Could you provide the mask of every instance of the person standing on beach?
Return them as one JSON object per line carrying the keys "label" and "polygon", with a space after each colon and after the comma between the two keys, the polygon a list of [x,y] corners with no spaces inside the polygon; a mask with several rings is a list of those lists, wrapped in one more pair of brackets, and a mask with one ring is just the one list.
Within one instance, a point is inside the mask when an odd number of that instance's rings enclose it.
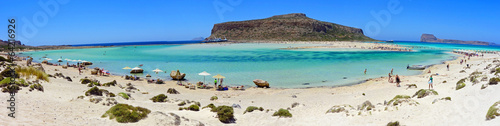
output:
{"label": "person standing on beach", "polygon": [[367,70],[365,67],[364,74],[366,74]]}
{"label": "person standing on beach", "polygon": [[429,79],[429,83],[428,81],[429,85],[429,89],[433,88],[433,79],[432,74]]}
{"label": "person standing on beach", "polygon": [[389,79],[388,77],[388,82],[392,83],[391,78],[391,73],[389,73],[388,75]]}
{"label": "person standing on beach", "polygon": [[223,82],[223,78],[221,78],[220,80],[220,84],[221,86]]}
{"label": "person standing on beach", "polygon": [[214,88],[218,87],[217,86],[217,79],[215,79],[214,82],[215,85]]}
{"label": "person standing on beach", "polygon": [[78,67],[79,73],[80,76],[81,74],[81,69],[82,68]]}
{"label": "person standing on beach", "polygon": [[447,64],[447,69],[449,72],[449,64]]}
{"label": "person standing on beach", "polygon": [[397,87],[400,87],[400,82],[401,82],[399,77],[400,76],[396,75],[396,79]]}
{"label": "person standing on beach", "polygon": [[392,76],[393,72],[393,69],[392,67],[390,75],[391,74]]}

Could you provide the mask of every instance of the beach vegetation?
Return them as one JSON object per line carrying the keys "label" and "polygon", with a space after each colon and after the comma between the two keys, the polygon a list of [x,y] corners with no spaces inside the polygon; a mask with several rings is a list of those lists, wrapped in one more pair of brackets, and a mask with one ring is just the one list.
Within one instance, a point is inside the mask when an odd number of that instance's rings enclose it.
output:
{"label": "beach vegetation", "polygon": [[108,97],[113,97],[117,96],[113,93],[111,91],[108,95],[110,96]]}
{"label": "beach vegetation", "polygon": [[467,85],[464,83],[460,83],[456,85],[456,90],[458,90],[463,88]]}
{"label": "beach vegetation", "polygon": [[490,85],[494,85],[498,84],[499,81],[500,83],[500,78],[496,77],[492,78],[490,78],[489,83]]}
{"label": "beach vegetation", "polygon": [[173,88],[169,88],[167,91],[167,93],[172,94],[180,94],[178,91]]}
{"label": "beach vegetation", "polygon": [[447,100],[451,101],[451,97],[444,97],[446,98],[442,98],[442,100]]}
{"label": "beach vegetation", "polygon": [[463,83],[465,82],[467,78],[462,78],[464,79],[460,79],[456,84]]}
{"label": "beach vegetation", "polygon": [[6,77],[12,77],[12,74],[10,73],[14,72],[14,77],[19,78],[18,72],[17,74],[14,70],[8,69],[7,68],[5,69],[1,72],[0,73],[1,76]]}
{"label": "beach vegetation", "polygon": [[115,86],[117,84],[116,80],[113,80],[113,81],[102,84],[102,86],[110,87],[111,86]]}
{"label": "beach vegetation", "polygon": [[373,109],[374,108],[376,107],[369,101],[366,101],[362,103],[360,108],[359,106],[357,107],[359,107],[358,110],[365,110],[369,111]]}
{"label": "beach vegetation", "polygon": [[154,102],[166,102],[164,101],[168,98],[167,97],[165,94],[160,94],[156,96],[155,96],[150,99],[151,100]]}
{"label": "beach vegetation", "polygon": [[412,97],[422,98],[427,96],[430,95],[438,95],[438,92],[434,90],[428,89],[421,89],[415,93]]}
{"label": "beach vegetation", "polygon": [[221,106],[216,107],[214,112],[218,113],[217,114],[218,119],[219,117],[219,121],[223,122],[224,123],[231,123],[235,121],[234,115],[234,111],[232,107],[223,105]]}
{"label": "beach vegetation", "polygon": [[217,96],[213,96],[209,99],[212,101],[214,100],[218,100],[218,97]]}
{"label": "beach vegetation", "polygon": [[16,80],[16,84],[18,84],[20,86],[24,87],[28,87],[29,85],[24,79],[20,78],[19,78],[17,82]]}
{"label": "beach vegetation", "polygon": [[292,115],[288,110],[284,109],[280,108],[282,109],[280,109],[271,116],[287,117],[292,117]]}
{"label": "beach vegetation", "polygon": [[411,87],[417,88],[417,85],[415,84],[410,84],[409,83],[408,88],[413,88]]}
{"label": "beach vegetation", "polygon": [[490,120],[496,118],[496,116],[500,116],[500,113],[498,113],[498,105],[500,104],[500,100],[499,102],[494,103],[489,109],[486,115],[486,120]]}
{"label": "beach vegetation", "polygon": [[447,81],[445,80],[441,83],[447,83]]}
{"label": "beach vegetation", "polygon": [[390,122],[386,125],[389,126],[400,126],[399,122],[397,121],[393,122]]}
{"label": "beach vegetation", "polygon": [[462,70],[458,72],[462,73],[465,73],[467,71],[464,70]]}
{"label": "beach vegetation", "polygon": [[93,82],[91,80],[87,78],[82,78],[84,79],[80,79],[81,84],[87,84]]}
{"label": "beach vegetation", "polygon": [[116,104],[116,105],[110,108],[106,113],[102,115],[102,118],[108,117],[109,115],[109,119],[115,119],[116,117],[116,121],[120,123],[137,122],[142,119],[147,117],[147,116],[151,111],[148,109],[140,107],[135,107],[130,105],[124,104]]}
{"label": "beach vegetation", "polygon": [[78,96],[77,99],[83,99],[85,97],[83,96]]}
{"label": "beach vegetation", "polygon": [[349,112],[345,109],[349,106],[352,110],[352,107],[349,105],[336,105],[334,106],[327,111],[326,113],[333,113],[346,112],[346,113]]}
{"label": "beach vegetation", "polygon": [[188,110],[195,111],[199,111],[199,106],[194,104],[192,105],[191,105],[186,109]]}
{"label": "beach vegetation", "polygon": [[247,107],[243,114],[247,113],[248,112],[253,112],[254,110],[258,110],[263,111],[263,108],[261,107],[250,106],[248,107]]}
{"label": "beach vegetation", "polygon": [[209,104],[206,106],[201,108],[203,109],[208,108],[210,108],[212,112],[216,112],[215,111],[216,106],[214,104],[211,103]]}
{"label": "beach vegetation", "polygon": [[16,76],[17,78],[18,74],[25,77],[29,79],[30,78],[34,75],[37,80],[42,80],[48,82],[49,82],[49,76],[44,71],[37,69],[33,67],[23,67],[19,66],[15,68]]}
{"label": "beach vegetation", "polygon": [[182,102],[177,105],[179,106],[183,106],[187,104],[185,101],[182,101]]}
{"label": "beach vegetation", "polygon": [[493,74],[498,75],[496,74],[500,73],[500,67],[495,69],[496,72]]}
{"label": "beach vegetation", "polygon": [[9,85],[7,86],[2,88],[2,92],[15,93],[17,93],[20,88],[18,85]]}
{"label": "beach vegetation", "polygon": [[485,84],[481,85],[481,88],[479,89],[484,89],[488,86]]}
{"label": "beach vegetation", "polygon": [[5,61],[11,63],[12,61],[11,60],[6,58],[2,56],[0,56],[0,61]]}
{"label": "beach vegetation", "polygon": [[85,92],[85,95],[88,96],[93,95],[102,96],[102,94],[103,90],[98,89],[100,88],[94,87]]}
{"label": "beach vegetation", "polygon": [[201,103],[199,102],[194,102],[195,105],[201,106]]}
{"label": "beach vegetation", "polygon": [[130,98],[128,95],[123,92],[119,92],[121,93],[118,93],[118,95],[127,100]]}
{"label": "beach vegetation", "polygon": [[42,85],[40,84],[32,84],[30,87],[30,91],[35,90],[35,89],[39,91],[42,91],[43,93],[44,90]]}
{"label": "beach vegetation", "polygon": [[397,95],[387,103],[390,105],[391,104],[394,106],[398,105],[406,100],[410,99],[412,97],[405,95]]}

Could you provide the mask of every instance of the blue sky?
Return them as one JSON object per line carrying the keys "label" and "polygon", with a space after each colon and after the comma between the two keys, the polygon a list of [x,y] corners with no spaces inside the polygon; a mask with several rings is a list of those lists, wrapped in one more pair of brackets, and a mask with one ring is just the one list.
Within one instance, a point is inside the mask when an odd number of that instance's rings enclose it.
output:
{"label": "blue sky", "polygon": [[16,30],[18,38],[28,45],[54,45],[144,41],[165,41],[190,40],[196,37],[208,37],[214,24],[224,22],[266,18],[275,15],[291,13],[305,13],[308,17],[320,20],[363,29],[366,35],[375,39],[384,40],[400,40],[419,41],[421,33],[431,33],[442,39],[475,40],[500,43],[500,36],[497,32],[500,28],[500,9],[498,9],[499,2],[491,0],[473,1],[415,0],[329,0],[321,1],[289,0],[277,1],[251,0],[170,0],[160,1],[104,0],[8,0],[0,2],[0,18],[4,19],[5,30],[0,30],[0,39],[7,40],[7,19],[16,18]]}

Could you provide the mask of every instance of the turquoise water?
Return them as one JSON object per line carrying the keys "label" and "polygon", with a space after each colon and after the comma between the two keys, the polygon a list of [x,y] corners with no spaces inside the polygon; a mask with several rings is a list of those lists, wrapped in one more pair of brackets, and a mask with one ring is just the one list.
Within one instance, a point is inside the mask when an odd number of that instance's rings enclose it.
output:
{"label": "turquoise water", "polygon": [[[138,46],[132,46],[101,48],[57,50],[30,52],[26,52],[21,55],[34,57],[39,63],[45,55],[54,63],[59,57],[79,60],[86,60],[95,63],[90,67],[99,67],[108,70],[113,74],[120,75],[128,74],[129,70],[122,70],[125,66],[135,67],[142,63],[145,74],[151,74],[154,78],[171,79],[169,75],[170,71],[179,69],[182,73],[186,73],[187,81],[192,82],[203,81],[203,76],[197,75],[204,70],[213,75],[206,77],[207,82],[214,82],[212,76],[220,74],[226,77],[224,81],[224,85],[243,85],[254,86],[252,80],[259,79],[268,80],[272,87],[287,88],[296,88],[326,86],[338,86],[357,83],[366,79],[386,76],[394,68],[394,74],[405,75],[421,74],[421,71],[405,70],[408,64],[430,65],[453,59],[454,55],[447,53],[452,48],[436,49],[419,49],[415,52],[401,52],[347,49],[315,49],[293,50],[282,50],[278,49],[292,46],[306,46],[302,44],[226,44],[222,45],[216,44],[170,45]],[[156,74],[152,71],[157,68],[168,72]],[[366,67],[367,74],[362,73]]]}

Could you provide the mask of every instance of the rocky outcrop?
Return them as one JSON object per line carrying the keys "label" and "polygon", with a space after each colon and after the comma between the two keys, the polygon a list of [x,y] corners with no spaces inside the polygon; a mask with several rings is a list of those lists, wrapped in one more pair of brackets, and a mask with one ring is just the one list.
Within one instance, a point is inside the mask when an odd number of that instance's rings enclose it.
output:
{"label": "rocky outcrop", "polygon": [[494,45],[493,43],[480,41],[464,41],[460,40],[446,39],[440,39],[436,37],[432,34],[422,34],[420,41],[423,42],[429,42],[446,43],[461,44],[465,44],[482,45]]}
{"label": "rocky outcrop", "polygon": [[178,69],[177,71],[173,70],[172,72],[171,70],[170,76],[171,76],[173,80],[184,80],[184,77],[187,75],[184,73],[180,73],[180,72]]}
{"label": "rocky outcrop", "polygon": [[269,18],[253,20],[230,22],[215,24],[212,30],[210,38],[220,38],[225,37],[230,40],[274,40],[297,41],[333,41],[337,40],[341,41],[374,41],[374,40],[364,35],[362,29],[350,27],[328,22],[319,21],[308,17],[302,13],[294,13],[290,14],[273,16]]}
{"label": "rocky outcrop", "polygon": [[256,84],[254,85],[258,85],[256,86],[262,88],[264,87],[269,88],[269,83],[266,81],[260,79],[256,79],[252,81]]}

